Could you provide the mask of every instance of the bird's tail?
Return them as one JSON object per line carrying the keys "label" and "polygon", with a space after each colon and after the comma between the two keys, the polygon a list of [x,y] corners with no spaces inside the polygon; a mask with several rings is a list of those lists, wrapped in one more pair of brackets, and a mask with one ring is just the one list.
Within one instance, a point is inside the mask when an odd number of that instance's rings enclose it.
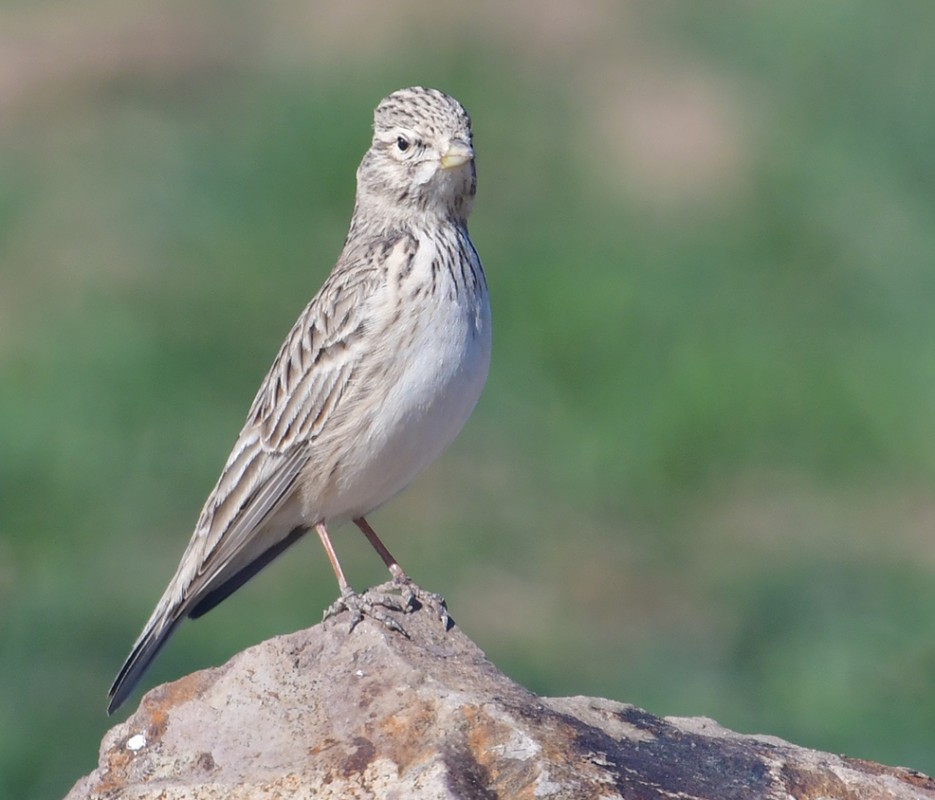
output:
{"label": "bird's tail", "polygon": [[[198,618],[220,603],[306,533],[306,527],[296,527],[265,550],[259,549],[263,542],[255,541],[251,544],[256,550],[245,549],[214,572],[204,571],[204,559],[191,559],[187,550],[177,571],[152,615],[137,640],[109,690],[107,711],[110,715],[125,701],[175,629],[185,617]],[[201,539],[195,538],[189,548],[200,545]],[[195,580],[196,569],[203,571]]]}
{"label": "bird's tail", "polygon": [[184,612],[179,606],[162,609],[160,604],[135,643],[129,655],[120,670],[108,692],[107,714],[113,714],[125,701],[184,616]]}

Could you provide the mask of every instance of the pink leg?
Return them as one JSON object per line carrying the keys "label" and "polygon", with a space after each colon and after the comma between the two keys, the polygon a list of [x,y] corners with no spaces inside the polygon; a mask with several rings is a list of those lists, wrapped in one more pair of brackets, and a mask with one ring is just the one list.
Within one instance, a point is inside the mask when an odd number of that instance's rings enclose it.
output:
{"label": "pink leg", "polygon": [[398,563],[363,516],[353,520],[385,563],[391,574],[396,585],[403,587],[409,598],[406,603],[408,608],[414,598],[422,605],[432,609],[443,623],[447,629],[451,623],[444,598],[437,594],[428,592],[415,584],[408,578]]}
{"label": "pink leg", "polygon": [[407,580],[405,574],[395,558],[391,554],[370,525],[363,517],[359,517],[353,520],[358,527],[381,557],[394,579],[398,581],[402,582]]}
{"label": "pink leg", "polygon": [[346,610],[351,614],[350,631],[367,615],[371,617],[385,626],[408,637],[404,628],[394,619],[376,606],[382,606],[390,610],[405,611],[407,607],[397,598],[382,597],[375,600],[366,595],[362,597],[356,594],[347,581],[343,572],[332,544],[325,523],[321,520],[315,527],[338,581],[341,597],[326,610],[323,618],[326,619]]}
{"label": "pink leg", "polygon": [[337,579],[342,596],[346,596],[353,592],[346,579],[330,539],[326,526],[324,522],[319,522],[314,526],[319,536]]}

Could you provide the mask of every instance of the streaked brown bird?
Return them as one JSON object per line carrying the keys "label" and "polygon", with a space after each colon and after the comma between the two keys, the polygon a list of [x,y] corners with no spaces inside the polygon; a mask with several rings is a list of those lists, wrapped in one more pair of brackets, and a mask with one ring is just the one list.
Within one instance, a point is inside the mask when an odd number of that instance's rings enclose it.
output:
{"label": "streaked brown bird", "polygon": [[356,523],[386,563],[396,584],[415,597],[432,599],[411,583],[364,517],[401,491],[453,441],[471,414],[486,381],[491,347],[491,318],[486,278],[466,225],[477,188],[471,122],[460,102],[437,90],[415,86],[392,93],[375,108],[373,140],[358,169],[356,202],[344,247],[330,275],[295,323],[262,383],[215,488],[208,497],[179,566],[109,691],[108,714],[120,707],[182,619],[199,617],[213,608],[314,527],[336,574],[341,594],[337,607],[350,609],[357,618],[373,609],[349,587],[330,540],[329,529],[348,521]]}

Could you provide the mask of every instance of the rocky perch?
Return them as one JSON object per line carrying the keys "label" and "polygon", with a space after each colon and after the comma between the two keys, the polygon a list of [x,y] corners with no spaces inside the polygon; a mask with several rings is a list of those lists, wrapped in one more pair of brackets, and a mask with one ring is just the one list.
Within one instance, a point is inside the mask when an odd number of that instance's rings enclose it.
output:
{"label": "rocky perch", "polygon": [[811,798],[935,798],[935,781],[919,773],[809,750],[769,736],[739,735],[703,718],[659,718],[628,704],[587,697],[545,698],[536,696],[501,673],[457,626],[446,632],[437,619],[423,609],[404,618],[409,639],[365,618],[349,636],[346,613],[310,629],[273,639],[240,653],[219,668],[202,671],[148,692],[134,716],[110,730],[102,742],[98,769],[76,783],[66,800],[150,798],[164,800],[220,798],[458,798],[462,800],[537,798],[668,798],[725,800]]}

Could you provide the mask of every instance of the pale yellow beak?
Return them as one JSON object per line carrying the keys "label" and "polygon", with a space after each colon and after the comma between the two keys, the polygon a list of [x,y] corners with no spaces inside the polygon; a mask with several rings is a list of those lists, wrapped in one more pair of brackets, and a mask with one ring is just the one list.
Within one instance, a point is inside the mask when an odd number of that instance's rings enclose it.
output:
{"label": "pale yellow beak", "polygon": [[447,151],[442,154],[440,161],[442,169],[448,170],[460,167],[472,160],[474,156],[474,152],[470,145],[458,140],[454,140],[449,145]]}

